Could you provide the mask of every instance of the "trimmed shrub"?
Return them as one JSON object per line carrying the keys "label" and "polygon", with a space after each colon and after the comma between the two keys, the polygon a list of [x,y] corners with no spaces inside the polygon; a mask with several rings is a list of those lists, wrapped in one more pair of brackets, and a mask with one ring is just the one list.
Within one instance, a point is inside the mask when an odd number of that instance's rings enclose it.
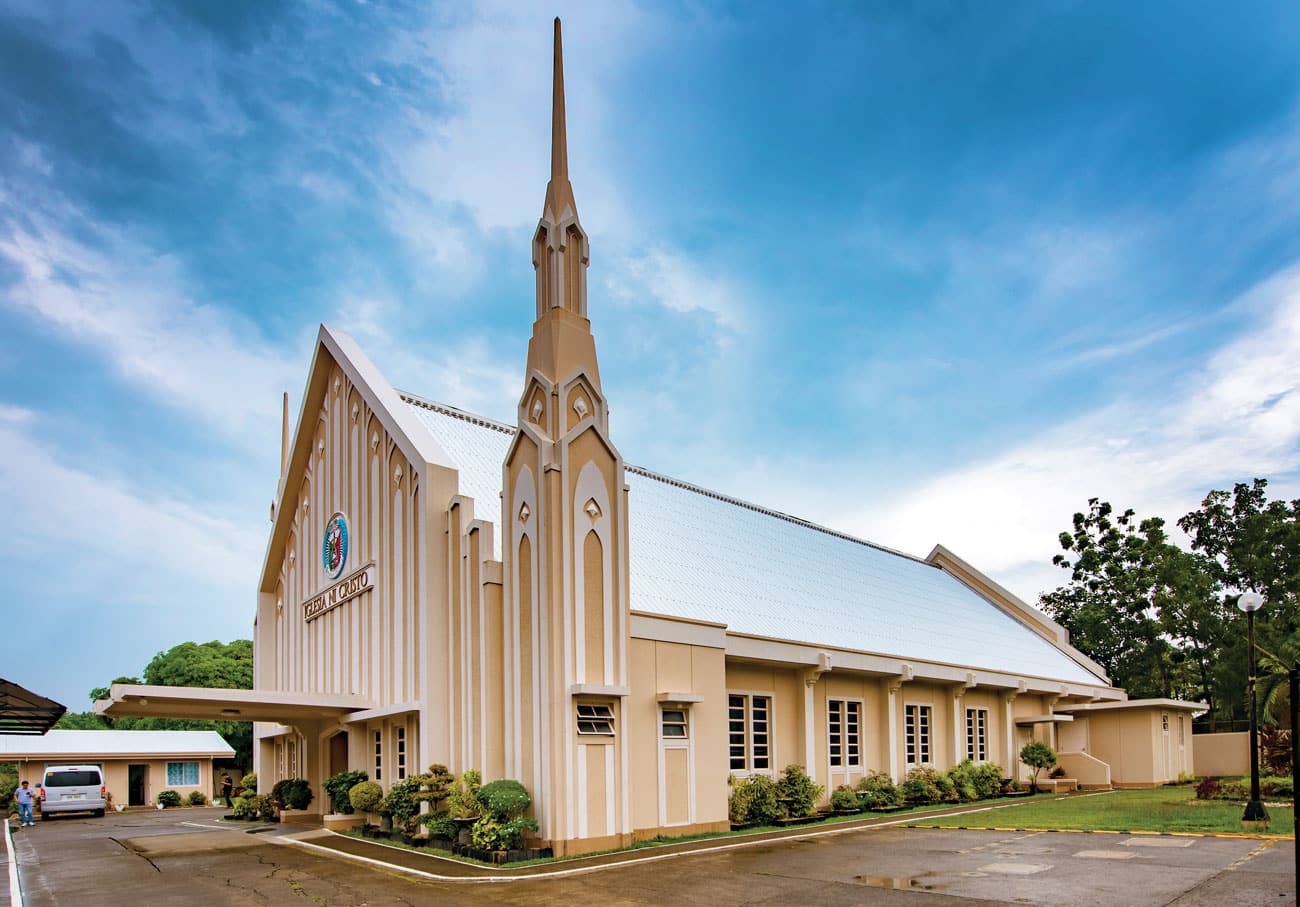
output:
{"label": "trimmed shrub", "polygon": [[188,802],[190,806],[204,806],[207,802],[207,798],[205,794],[197,790],[191,792],[188,796]]}
{"label": "trimmed shrub", "polygon": [[784,769],[780,779],[777,783],[778,796],[792,801],[788,806],[789,814],[794,817],[803,817],[815,814],[817,804],[825,792],[825,785],[818,784],[808,776],[801,765],[791,764]]}
{"label": "trimmed shrub", "polygon": [[165,807],[176,807],[181,805],[181,796],[174,790],[168,789],[160,792],[157,797],[157,803]]}
{"label": "trimmed shrub", "polygon": [[270,796],[273,803],[282,809],[286,808],[298,810],[306,810],[314,798],[314,794],[308,781],[301,778],[279,780],[273,787]]}
{"label": "trimmed shrub", "polygon": [[353,814],[354,809],[349,796],[349,790],[357,784],[368,780],[368,775],[365,771],[352,770],[338,773],[326,779],[323,783],[323,788],[330,799],[332,811],[337,814]]}
{"label": "trimmed shrub", "polygon": [[[934,769],[922,767],[910,769],[902,786],[902,794],[907,801],[919,805],[926,805],[941,802],[945,795],[945,789],[948,796],[952,796],[955,790],[951,781]],[[942,790],[940,785],[941,780],[944,784]]]}
{"label": "trimmed shrub", "polygon": [[863,804],[867,809],[876,809],[903,806],[903,795],[890,775],[882,770],[873,770],[861,779],[856,787],[861,796]]}
{"label": "trimmed shrub", "polygon": [[840,785],[831,793],[830,800],[833,810],[845,812],[857,811],[862,808],[862,798],[855,790],[847,785]]}
{"label": "trimmed shrub", "polygon": [[249,794],[257,794],[257,775],[251,772],[244,775],[240,782],[240,787]]}
{"label": "trimmed shrub", "polygon": [[250,816],[265,818],[272,818],[275,814],[275,803],[271,795],[267,794],[257,794],[246,798],[248,802]]}
{"label": "trimmed shrub", "polygon": [[249,816],[251,811],[248,798],[241,796],[232,797],[232,814],[237,818],[244,818]]}
{"label": "trimmed shrub", "polygon": [[416,797],[419,785],[415,778],[407,778],[392,785],[380,805],[380,811],[390,815],[395,828],[410,835],[415,829],[415,821],[419,813],[419,802]]}
{"label": "trimmed shrub", "polygon": [[421,816],[418,821],[427,829],[430,837],[447,839],[455,842],[458,836],[458,830],[448,813],[444,812],[430,813]]}
{"label": "trimmed shrub", "polygon": [[1020,761],[1035,770],[1031,780],[1031,790],[1036,791],[1037,787],[1036,783],[1039,771],[1051,767],[1056,764],[1057,756],[1054,750],[1047,744],[1040,741],[1033,741],[1024,745],[1019,754]]}
{"label": "trimmed shrub", "polygon": [[384,793],[380,783],[367,780],[355,784],[348,792],[350,802],[355,809],[364,812],[377,812]]}
{"label": "trimmed shrub", "polygon": [[451,818],[478,818],[482,813],[482,807],[477,798],[477,793],[482,785],[481,773],[477,770],[469,769],[463,773],[459,782],[450,789],[447,795],[448,811]]}
{"label": "trimmed shrub", "polygon": [[755,775],[734,782],[729,799],[729,814],[731,821],[737,824],[753,824],[770,825],[782,816],[782,810],[778,799],[777,784],[767,775]]}
{"label": "trimmed shrub", "polygon": [[501,779],[489,783],[481,787],[475,795],[487,814],[501,818],[519,815],[526,811],[531,804],[531,798],[522,783],[512,779]]}

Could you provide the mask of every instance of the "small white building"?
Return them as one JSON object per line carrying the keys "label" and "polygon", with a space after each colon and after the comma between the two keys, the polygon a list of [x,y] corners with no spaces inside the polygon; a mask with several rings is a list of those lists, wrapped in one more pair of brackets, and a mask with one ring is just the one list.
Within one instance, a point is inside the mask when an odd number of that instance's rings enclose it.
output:
{"label": "small white building", "polygon": [[20,780],[28,780],[34,786],[42,782],[47,766],[71,764],[100,765],[104,772],[106,785],[115,805],[145,806],[154,804],[158,793],[164,790],[174,790],[184,798],[197,789],[210,798],[213,794],[213,759],[233,759],[235,751],[216,731],[140,730],[52,730],[41,736],[0,735],[0,762],[15,762]]}

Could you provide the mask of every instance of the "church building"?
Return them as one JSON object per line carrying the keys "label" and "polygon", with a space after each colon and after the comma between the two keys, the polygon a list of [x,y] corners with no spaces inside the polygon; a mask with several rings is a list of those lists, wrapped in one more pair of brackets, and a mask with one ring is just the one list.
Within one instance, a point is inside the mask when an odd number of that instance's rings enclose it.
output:
{"label": "church building", "polygon": [[1129,700],[1056,624],[940,545],[918,558],[626,463],[612,437],[589,312],[587,273],[590,248],[568,172],[560,27],[556,20],[550,177],[531,247],[537,302],[514,421],[507,425],[393,387],[347,333],[321,325],[296,422],[291,427],[286,403],[279,486],[256,601],[253,691],[115,685],[101,713],[254,720],[256,772],[265,791],[280,777],[307,777],[324,805],[323,779],[338,771],[359,768],[386,787],[435,763],[520,780],[532,794],[541,837],[559,855],[625,846],[640,838],[727,829],[729,780],[798,764],[829,790],[880,769],[899,779],[916,765],[945,769],[964,759],[998,763],[1008,775],[1028,778],[1015,753],[1032,738],[1053,744],[1068,775],[1087,787],[1155,786],[1192,770],[1191,716],[1203,703]]}

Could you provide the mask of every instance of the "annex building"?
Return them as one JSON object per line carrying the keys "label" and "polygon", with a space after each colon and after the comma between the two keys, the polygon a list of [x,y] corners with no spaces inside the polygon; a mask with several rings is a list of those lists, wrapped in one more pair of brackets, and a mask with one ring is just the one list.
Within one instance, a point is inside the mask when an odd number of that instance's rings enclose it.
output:
{"label": "annex building", "polygon": [[797,762],[829,790],[877,768],[900,778],[914,765],[946,768],[967,757],[1028,777],[1014,755],[1030,738],[1051,742],[1069,774],[1087,786],[1155,785],[1192,770],[1190,716],[1202,703],[1128,700],[1094,663],[1070,646],[1064,630],[941,546],[916,558],[626,463],[612,438],[588,310],[588,244],[568,173],[560,31],[556,23],[550,179],[531,249],[537,305],[513,424],[503,424],[394,388],[349,335],[321,326],[300,411],[291,430],[286,407],[281,476],[257,597],[254,690],[237,691],[115,685],[101,713],[255,720],[258,785],[305,776],[325,803],[320,781],[341,769],[361,769],[385,786],[436,763],[521,780],[532,794],[541,837],[560,855],[626,845],[636,838],[726,828],[729,775],[772,773]]}

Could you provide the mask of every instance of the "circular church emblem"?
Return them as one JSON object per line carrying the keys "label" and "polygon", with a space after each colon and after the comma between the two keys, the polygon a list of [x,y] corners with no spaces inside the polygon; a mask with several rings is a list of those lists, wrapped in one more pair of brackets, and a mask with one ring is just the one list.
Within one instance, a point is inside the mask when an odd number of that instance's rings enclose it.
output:
{"label": "circular church emblem", "polygon": [[332,578],[337,578],[341,573],[345,565],[348,552],[348,529],[345,516],[340,512],[335,512],[326,524],[322,552],[322,561],[326,572]]}

